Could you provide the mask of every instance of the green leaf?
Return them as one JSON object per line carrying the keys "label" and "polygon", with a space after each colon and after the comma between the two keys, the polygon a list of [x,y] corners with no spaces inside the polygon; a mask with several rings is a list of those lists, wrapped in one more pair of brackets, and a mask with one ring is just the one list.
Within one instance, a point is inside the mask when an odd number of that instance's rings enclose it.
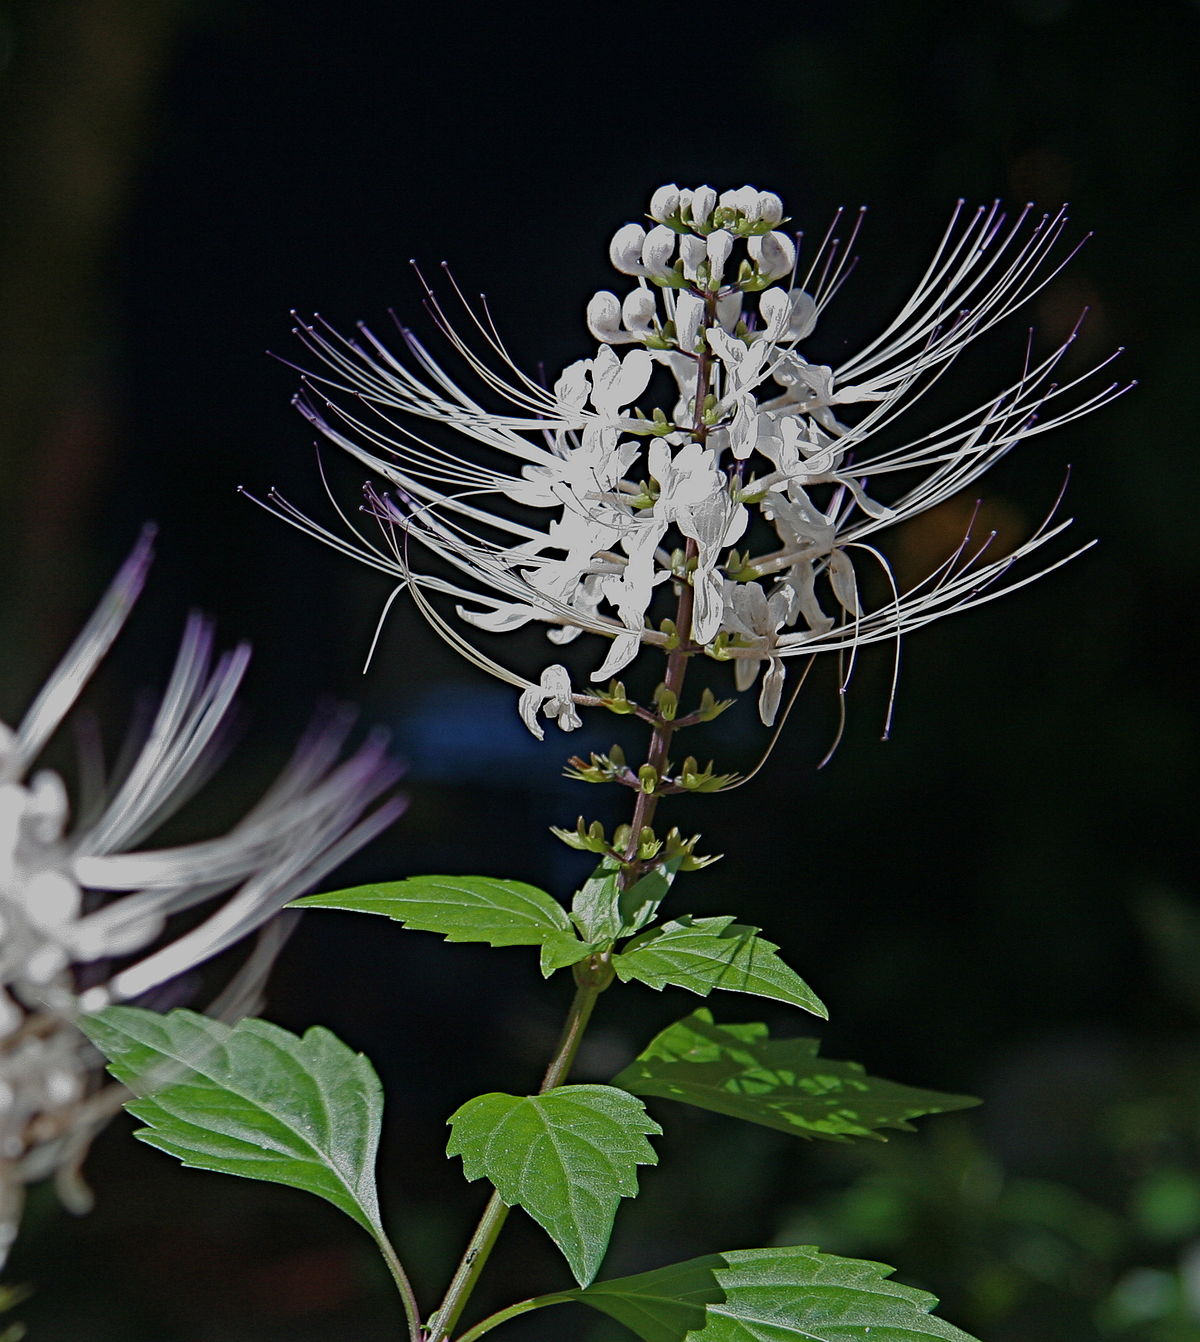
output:
{"label": "green leaf", "polygon": [[143,1009],[115,1006],[84,1019],[82,1029],[109,1061],[109,1071],[139,1096],[124,1107],[148,1125],[134,1134],[188,1166],[284,1184],[317,1194],[340,1208],[376,1237],[382,1234],[374,1178],[383,1102],[381,1085],[371,1063],[321,1027],[310,1028],[302,1038],[268,1022],[247,1018],[233,1027],[181,1008],[164,1015]]}
{"label": "green leaf", "polygon": [[604,942],[589,943],[580,941],[574,932],[551,935],[542,943],[540,955],[540,967],[543,977],[548,978],[557,970],[574,964],[608,944]]}
{"label": "green leaf", "polygon": [[620,935],[623,922],[620,907],[620,861],[607,855],[575,895],[572,904],[571,919],[583,939],[588,942],[610,943]]}
{"label": "green leaf", "polygon": [[466,1179],[488,1178],[507,1206],[521,1205],[555,1240],[581,1285],[591,1281],[605,1253],[620,1198],[637,1196],[636,1165],[657,1163],[657,1158],[646,1137],[662,1130],[646,1113],[643,1103],[624,1091],[601,1085],[571,1085],[526,1098],[497,1093],[480,1096],[461,1106],[448,1120],[453,1130],[446,1153],[462,1157]]}
{"label": "green leaf", "polygon": [[818,1058],[818,1040],[803,1038],[771,1040],[765,1024],[714,1025],[711,1013],[703,1009],[662,1031],[632,1064],[615,1077],[613,1084],[639,1095],[673,1099],[797,1135],[842,1140],[860,1136],[884,1140],[877,1128],[912,1130],[910,1119],[977,1105],[975,1098],[914,1088],[868,1075],[860,1065]]}
{"label": "green leaf", "polygon": [[823,1254],[809,1245],[719,1253],[630,1277],[601,1282],[581,1290],[562,1293],[554,1301],[576,1299],[618,1320],[647,1342],[822,1342],[974,1342],[967,1334],[929,1313],[937,1302],[932,1295],[888,1280],[893,1269],[886,1265]]}
{"label": "green leaf", "polygon": [[622,863],[617,859],[607,855],[573,898],[571,919],[585,940],[596,945],[605,945],[639,930],[652,918],[669,889],[683,861],[681,854],[654,866],[626,890],[621,889]]}
{"label": "green leaf", "polygon": [[651,920],[668,892],[683,861],[683,855],[679,854],[656,865],[619,896],[618,905],[621,921],[620,935],[627,935],[638,931]]}
{"label": "green leaf", "polygon": [[825,1019],[829,1013],[809,987],[775,953],[779,947],[759,936],[758,929],[734,923],[731,916],[697,918],[685,916],[658,926],[634,939],[613,959],[614,969],[623,982],[634,978],[658,990],[669,984],[706,996],[715,988],[765,997],[803,1008]]}
{"label": "green leaf", "polygon": [[547,892],[522,882],[481,877],[426,876],[308,896],[293,901],[291,907],[318,907],[382,914],[414,930],[442,933],[449,942],[483,942],[497,947],[517,945],[543,945],[551,943],[561,948],[574,937],[571,921],[562,906]]}

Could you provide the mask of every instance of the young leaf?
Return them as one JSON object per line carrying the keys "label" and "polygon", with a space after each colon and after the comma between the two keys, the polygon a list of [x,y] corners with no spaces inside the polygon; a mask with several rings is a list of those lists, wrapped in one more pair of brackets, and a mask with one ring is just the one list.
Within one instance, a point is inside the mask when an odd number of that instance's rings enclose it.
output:
{"label": "young leaf", "polygon": [[860,1065],[817,1058],[818,1040],[802,1038],[771,1040],[764,1024],[714,1025],[711,1013],[703,1009],[662,1031],[632,1064],[615,1077],[613,1084],[639,1095],[670,1098],[800,1136],[844,1140],[858,1136],[884,1140],[878,1128],[911,1130],[913,1118],[970,1107],[979,1102],[970,1097],[924,1090],[869,1076]]}
{"label": "young leaf", "polygon": [[929,1313],[938,1301],[932,1295],[888,1280],[893,1269],[886,1265],[823,1254],[809,1245],[713,1254],[635,1276],[600,1282],[580,1290],[561,1293],[553,1302],[572,1299],[589,1305],[627,1326],[645,1342],[769,1342],[974,1342],[967,1334]]}
{"label": "young leaf", "polygon": [[449,1118],[452,1131],[446,1154],[461,1156],[467,1179],[488,1178],[507,1206],[521,1205],[558,1244],[581,1286],[592,1280],[605,1253],[620,1198],[637,1196],[636,1165],[657,1163],[657,1157],[645,1136],[662,1132],[639,1101],[624,1091],[601,1085],[570,1085],[525,1098],[495,1092],[468,1101]]}
{"label": "young leaf", "polygon": [[124,1107],[148,1125],[134,1135],[179,1159],[184,1165],[289,1185],[317,1194],[343,1210],[375,1237],[382,1235],[374,1178],[382,1110],[382,1089],[372,1065],[320,1026],[309,1029],[302,1038],[262,1020],[244,1019],[234,1027],[180,1008],[165,1014],[116,1005],[84,1019],[82,1029],[109,1061],[109,1071],[138,1095]]}
{"label": "young leaf", "polygon": [[657,864],[619,896],[618,907],[621,920],[621,935],[627,935],[638,931],[651,920],[668,891],[683,861],[681,854]]}
{"label": "young leaf", "polygon": [[687,915],[656,927],[631,941],[613,960],[615,972],[622,981],[636,979],[660,990],[669,983],[706,996],[715,988],[761,996],[803,1008],[825,1019],[828,1013],[811,989],[776,954],[777,946],[761,937],[755,928],[734,923],[731,916],[696,918]]}
{"label": "young leaf", "polygon": [[622,927],[620,879],[621,865],[614,857],[606,856],[575,895],[572,904],[571,919],[586,942],[611,942],[619,936]]}
{"label": "young leaf", "polygon": [[574,938],[572,923],[563,907],[547,892],[522,882],[481,877],[426,876],[308,896],[293,901],[292,907],[318,907],[382,914],[414,930],[442,933],[449,942],[484,942],[493,946],[561,944],[564,936]]}
{"label": "young leaf", "polygon": [[575,934],[573,932],[548,935],[542,944],[540,955],[540,969],[544,978],[548,978],[557,970],[574,964],[608,943],[602,942],[581,942]]}

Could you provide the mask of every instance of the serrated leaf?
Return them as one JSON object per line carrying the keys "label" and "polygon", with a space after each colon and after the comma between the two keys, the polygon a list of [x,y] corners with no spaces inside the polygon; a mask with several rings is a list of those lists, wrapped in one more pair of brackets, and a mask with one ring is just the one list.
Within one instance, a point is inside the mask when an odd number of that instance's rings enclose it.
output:
{"label": "serrated leaf", "polygon": [[291,907],[316,907],[382,914],[412,929],[440,933],[450,942],[484,942],[493,946],[564,944],[564,937],[574,939],[572,924],[564,908],[547,892],[522,882],[481,877],[425,876],[303,897],[292,902]]}
{"label": "serrated leaf", "polygon": [[582,1290],[561,1293],[554,1301],[570,1299],[585,1303],[619,1321],[646,1342],[828,1342],[975,1342],[969,1335],[929,1313],[937,1302],[934,1296],[889,1280],[892,1268],[882,1264],[827,1255],[808,1245],[717,1253],[634,1276],[596,1283]]}
{"label": "serrated leaf", "polygon": [[148,1126],[134,1133],[143,1141],[178,1158],[186,1166],[279,1183],[315,1193],[347,1213],[374,1236],[381,1234],[374,1174],[383,1103],[381,1085],[371,1064],[322,1027],[311,1027],[302,1038],[263,1020],[245,1019],[233,1027],[181,1008],[165,1014],[117,1005],[84,1019],[82,1029],[109,1061],[109,1071],[139,1096],[124,1107]]}
{"label": "serrated leaf", "polygon": [[610,943],[620,935],[622,924],[620,905],[620,881],[621,865],[617,859],[607,855],[574,895],[571,910],[571,921],[578,929],[584,941]]}
{"label": "serrated leaf", "polygon": [[625,1091],[601,1085],[571,1085],[526,1098],[493,1092],[468,1101],[449,1118],[452,1132],[446,1153],[461,1156],[466,1179],[488,1178],[507,1206],[521,1205],[559,1245],[580,1285],[591,1282],[605,1253],[620,1198],[637,1195],[636,1166],[657,1164],[657,1157],[646,1138],[662,1130],[646,1113],[643,1103]]}
{"label": "serrated leaf", "polygon": [[757,929],[735,923],[731,916],[695,918],[687,915],[656,927],[634,939],[613,960],[615,972],[623,982],[633,978],[659,990],[668,985],[682,987],[706,997],[713,989],[743,992],[794,1005],[827,1019],[827,1010],[805,982],[775,954],[779,947],[760,936]]}
{"label": "serrated leaf", "polygon": [[673,1099],[800,1136],[844,1140],[858,1136],[884,1140],[878,1128],[911,1130],[913,1118],[971,1107],[979,1102],[970,1097],[915,1088],[868,1075],[860,1064],[818,1058],[818,1040],[803,1038],[771,1040],[765,1024],[715,1025],[710,1012],[703,1009],[659,1033],[634,1063],[616,1077],[612,1083],[639,1095]]}

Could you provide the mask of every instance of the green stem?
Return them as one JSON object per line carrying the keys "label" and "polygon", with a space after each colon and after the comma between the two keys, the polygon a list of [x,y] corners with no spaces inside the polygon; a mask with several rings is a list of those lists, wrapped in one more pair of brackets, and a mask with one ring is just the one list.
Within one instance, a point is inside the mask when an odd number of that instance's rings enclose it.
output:
{"label": "green stem", "polygon": [[[450,1334],[468,1301],[493,1249],[510,1209],[497,1192],[493,1192],[439,1308],[429,1322],[428,1335],[432,1342],[442,1342]],[[585,1029],[599,994],[612,981],[613,973],[608,955],[593,955],[575,967],[576,990],[555,1051],[538,1091],[539,1095],[562,1084],[569,1072],[576,1055]]]}
{"label": "green stem", "polygon": [[558,1295],[547,1295],[521,1301],[489,1316],[460,1336],[457,1342],[474,1342],[500,1324],[525,1313],[559,1303],[570,1303],[570,1297]]}
{"label": "green stem", "polygon": [[419,1311],[414,1290],[394,1248],[382,1228],[377,1227],[373,1232],[376,1243],[386,1263],[401,1297],[408,1327],[410,1342],[419,1342],[422,1336]]}

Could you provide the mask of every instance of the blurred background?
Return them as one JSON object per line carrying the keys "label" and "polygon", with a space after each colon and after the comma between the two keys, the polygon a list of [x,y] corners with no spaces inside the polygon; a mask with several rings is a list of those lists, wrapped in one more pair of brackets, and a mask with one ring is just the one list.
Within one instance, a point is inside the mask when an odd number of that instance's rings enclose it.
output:
{"label": "blurred background", "polygon": [[[1075,370],[1127,345],[1118,373],[1142,384],[1110,409],[1023,447],[981,484],[987,521],[1018,540],[1050,507],[1069,468],[1074,535],[1101,544],[1042,584],[916,635],[905,647],[893,740],[880,743],[891,666],[886,650],[862,661],[839,753],[818,771],[837,724],[831,674],[804,695],[764,771],[728,801],[701,797],[669,817],[727,858],[687,883],[689,908],[758,922],[831,1008],[822,1050],[900,1081],[981,1095],[984,1106],[877,1145],[817,1148],[695,1111],[654,1108],[669,1129],[637,1205],[620,1216],[606,1276],[772,1240],[883,1260],[942,1298],[944,1315],[987,1342],[1180,1342],[1200,1336],[1200,901],[1195,880],[1195,681],[1190,634],[1197,603],[1196,4],[1180,0],[996,0],[727,6],[422,7],[363,0],[9,0],[0,5],[0,719],[15,721],[149,518],[162,529],[150,588],[90,697],[112,733],[140,689],[161,683],[189,607],[255,645],[240,758],[258,761],[201,805],[200,826],[238,815],[323,698],[350,699],[391,728],[408,763],[409,814],[336,884],[446,870],[516,877],[568,892],[588,866],[546,834],[607,804],[560,777],[566,754],[611,743],[612,725],[537,745],[516,720],[514,695],[458,663],[403,600],[388,615],[370,672],[360,673],[389,584],[273,520],[234,491],[273,486],[332,525],[308,428],[289,408],[299,355],[288,309],[387,327],[390,307],[419,323],[422,297],[409,258],[483,291],[518,363],[555,369],[590,352],[582,307],[609,279],[607,241],[663,181],[775,189],[805,232],[820,236],[837,205],[869,205],[857,268],[806,351],[831,363],[882,327],[921,273],[956,199],[1072,204],[1072,238],[1096,230],[1066,275],[938,389],[947,420],[1016,376],[1030,324],[1047,350],[1090,308]],[[295,1191],[191,1171],[131,1140],[123,1117],[96,1143],[87,1171],[98,1205],[78,1220],[37,1191],[4,1280],[33,1290],[12,1313],[41,1342],[360,1342],[397,1336],[401,1319],[365,1235],[330,1207]],[[443,1157],[445,1115],[480,1090],[536,1087],[570,988],[541,982],[531,953],[455,946],[372,919],[314,912],[284,951],[265,1014],[294,1030],[321,1021],[374,1059],[389,1089],[383,1159],[387,1220],[431,1308],[484,1199]],[[696,999],[632,987],[603,1001],[577,1076],[605,1080]],[[570,1284],[550,1242],[515,1216],[478,1303]],[[959,535],[973,499],[898,536],[897,567],[917,572]],[[722,767],[751,767],[765,742],[752,714],[729,714],[705,742]],[[618,1335],[599,1320],[546,1314],[508,1326],[513,1336]],[[722,1020],[766,1019],[781,1034],[807,1033],[809,1021],[733,996],[712,1003]],[[330,483],[351,510],[362,479],[326,452]]]}

